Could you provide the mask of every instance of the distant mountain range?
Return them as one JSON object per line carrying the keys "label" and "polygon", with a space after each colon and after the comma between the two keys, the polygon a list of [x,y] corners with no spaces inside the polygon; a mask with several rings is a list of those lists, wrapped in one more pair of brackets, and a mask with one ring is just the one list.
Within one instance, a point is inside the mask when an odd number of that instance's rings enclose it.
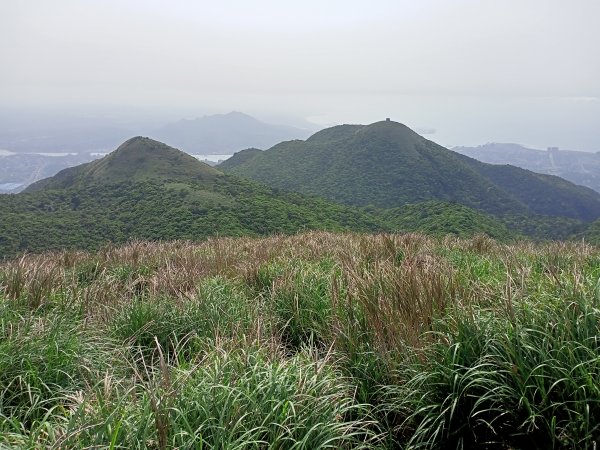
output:
{"label": "distant mountain range", "polygon": [[512,166],[499,166],[483,163],[449,150],[424,138],[400,123],[388,120],[366,125],[342,125],[320,131],[305,141],[298,140],[281,143],[263,152],[252,149],[240,152],[218,166],[222,170],[278,188],[324,197],[347,205],[362,206],[373,205],[380,208],[392,208],[423,201],[440,200],[458,203],[496,216],[517,215],[540,215],[590,221],[600,217],[600,194],[588,188],[578,186],[555,176],[543,175]]}
{"label": "distant mountain range", "polygon": [[281,141],[300,138],[305,139],[319,127],[315,125],[310,129],[304,129],[291,126],[266,123],[241,112],[232,112],[225,114],[207,115],[196,119],[184,120],[162,125],[153,121],[131,124],[118,119],[100,118],[82,118],[70,120],[64,119],[54,124],[50,119],[45,121],[39,119],[28,122],[23,119],[19,119],[26,124],[6,124],[0,121],[0,149],[18,153],[34,153],[71,152],[82,153],[110,151],[132,135],[143,134],[152,137],[189,153],[212,154],[229,154],[249,147],[268,148]]}
{"label": "distant mountain range", "polygon": [[165,126],[151,133],[152,137],[189,153],[214,154],[230,154],[248,147],[254,147],[266,149],[282,141],[293,139],[304,139],[310,136],[311,131],[289,126],[268,124],[241,112],[229,112],[231,113],[206,116],[192,120],[182,120]]}
{"label": "distant mountain range", "polygon": [[600,152],[595,153],[565,150],[551,147],[547,150],[538,150],[511,143],[489,143],[475,147],[454,147],[452,150],[483,162],[494,164],[509,164],[536,172],[545,174],[556,175],[574,183],[585,186],[600,192]]}

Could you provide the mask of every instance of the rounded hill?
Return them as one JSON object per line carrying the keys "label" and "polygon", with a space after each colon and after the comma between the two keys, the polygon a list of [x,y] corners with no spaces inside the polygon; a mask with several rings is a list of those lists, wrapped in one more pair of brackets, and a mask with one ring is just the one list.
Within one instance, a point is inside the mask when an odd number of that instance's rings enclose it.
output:
{"label": "rounded hill", "polygon": [[98,184],[111,184],[124,182],[159,181],[193,181],[197,182],[210,181],[223,173],[185,153],[153,139],[138,136],[127,140],[114,151],[103,158],[89,163],[63,170],[53,177],[45,179],[31,185],[25,192],[31,192],[48,189],[63,189],[91,183]]}
{"label": "rounded hill", "polygon": [[386,120],[367,125],[342,125],[320,131],[305,141],[283,142],[266,151],[247,154],[242,158],[235,158],[219,168],[279,188],[324,197],[344,204],[360,206],[374,205],[383,209],[432,200],[457,203],[495,215],[520,214],[534,214],[567,217],[583,220],[592,220],[600,216],[600,194],[555,177],[537,174],[510,166],[502,167],[481,163],[447,149],[421,136],[402,123]]}

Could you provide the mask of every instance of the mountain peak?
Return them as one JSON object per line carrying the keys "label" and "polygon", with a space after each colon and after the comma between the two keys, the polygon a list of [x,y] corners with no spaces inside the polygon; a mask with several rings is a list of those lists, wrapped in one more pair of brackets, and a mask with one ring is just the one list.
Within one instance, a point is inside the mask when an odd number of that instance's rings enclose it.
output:
{"label": "mountain peak", "polygon": [[125,141],[114,151],[107,155],[106,159],[114,159],[123,157],[130,154],[135,154],[139,157],[144,156],[150,157],[155,156],[159,157],[163,154],[172,154],[174,155],[182,152],[159,141],[147,137],[139,136],[135,136]]}
{"label": "mountain peak", "polygon": [[239,111],[230,111],[229,113],[223,114],[223,116],[230,117],[239,117],[248,118],[257,121],[257,119],[249,115]]}
{"label": "mountain peak", "polygon": [[376,134],[382,137],[386,136],[401,142],[408,140],[420,141],[424,140],[424,138],[407,126],[399,122],[393,121],[387,118],[386,120],[380,121],[367,125],[362,128],[361,132],[369,135]]}
{"label": "mountain peak", "polygon": [[231,111],[231,112],[220,114],[206,115],[201,118],[194,119],[197,122],[203,121],[216,122],[247,122],[255,124],[261,124],[263,123],[256,118],[242,112],[236,111]]}
{"label": "mountain peak", "polygon": [[324,197],[344,204],[362,206],[372,205],[382,208],[400,207],[406,204],[432,200],[455,202],[496,215],[533,213],[542,215],[566,217],[584,220],[592,220],[600,216],[600,195],[559,179],[540,175],[513,167],[490,166],[455,153],[421,136],[402,123],[390,120],[383,120],[367,125],[339,125],[318,132],[305,141],[284,142],[261,153],[254,152],[231,160],[223,168],[237,175],[247,177],[274,187]]}
{"label": "mountain peak", "polygon": [[135,136],[123,142],[118,148],[127,147],[133,145],[138,145],[142,144],[147,145],[154,145],[152,144],[159,142],[150,138],[142,136]]}
{"label": "mountain peak", "polygon": [[209,181],[223,173],[185,153],[158,141],[146,137],[136,136],[126,141],[115,150],[103,158],[89,163],[63,170],[53,177],[32,184],[27,190],[29,192],[46,189],[58,189],[93,183],[106,184],[112,184],[131,181],[153,181],[157,182],[176,181]]}

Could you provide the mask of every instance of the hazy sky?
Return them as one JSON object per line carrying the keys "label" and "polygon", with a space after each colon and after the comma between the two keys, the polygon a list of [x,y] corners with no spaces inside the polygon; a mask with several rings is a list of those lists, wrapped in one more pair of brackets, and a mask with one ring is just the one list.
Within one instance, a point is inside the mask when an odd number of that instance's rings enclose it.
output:
{"label": "hazy sky", "polygon": [[127,0],[0,0],[0,109],[85,111],[89,114],[117,114],[121,111],[176,118],[239,110],[279,123],[294,115],[321,124],[346,123],[368,123],[388,117],[418,129],[436,129],[427,137],[445,145],[470,145],[488,142],[517,142],[539,147],[556,146],[600,152],[600,0],[410,0],[332,1],[301,0],[141,1]]}

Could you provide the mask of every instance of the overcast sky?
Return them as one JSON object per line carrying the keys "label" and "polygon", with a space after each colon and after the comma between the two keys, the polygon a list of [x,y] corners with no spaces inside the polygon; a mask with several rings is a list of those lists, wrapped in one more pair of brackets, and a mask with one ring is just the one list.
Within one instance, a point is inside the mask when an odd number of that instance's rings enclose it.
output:
{"label": "overcast sky", "polygon": [[445,145],[470,145],[488,142],[517,142],[539,147],[554,146],[600,152],[600,1],[596,0],[418,0],[342,0],[172,1],[97,0],[0,0],[0,109],[86,111],[90,114],[125,111],[176,118],[239,110],[281,123],[293,115],[324,125],[338,123],[368,123],[390,117],[422,131],[434,129],[428,138]]}

